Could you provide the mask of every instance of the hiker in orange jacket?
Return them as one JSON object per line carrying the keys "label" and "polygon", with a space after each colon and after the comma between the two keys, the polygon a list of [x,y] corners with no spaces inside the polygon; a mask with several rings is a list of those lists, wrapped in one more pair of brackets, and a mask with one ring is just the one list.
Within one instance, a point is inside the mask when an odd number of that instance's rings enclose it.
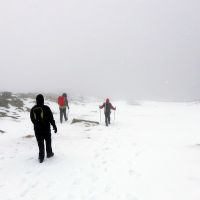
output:
{"label": "hiker in orange jacket", "polygon": [[63,95],[58,97],[58,103],[60,111],[60,121],[62,124],[63,120],[63,115],[66,122],[68,119],[67,113],[66,112],[66,108],[70,109],[69,108],[68,100],[67,98],[67,94],[65,93],[63,93]]}

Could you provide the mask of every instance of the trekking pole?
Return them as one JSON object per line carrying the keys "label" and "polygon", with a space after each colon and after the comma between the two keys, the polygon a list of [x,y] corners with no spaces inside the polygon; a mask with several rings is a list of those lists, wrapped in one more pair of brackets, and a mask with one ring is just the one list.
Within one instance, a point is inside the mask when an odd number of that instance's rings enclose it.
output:
{"label": "trekking pole", "polygon": [[115,120],[115,109],[114,111],[114,122]]}
{"label": "trekking pole", "polygon": [[68,109],[67,117],[69,120],[69,107]]}
{"label": "trekking pole", "polygon": [[101,123],[101,109],[99,109],[100,113],[100,125]]}

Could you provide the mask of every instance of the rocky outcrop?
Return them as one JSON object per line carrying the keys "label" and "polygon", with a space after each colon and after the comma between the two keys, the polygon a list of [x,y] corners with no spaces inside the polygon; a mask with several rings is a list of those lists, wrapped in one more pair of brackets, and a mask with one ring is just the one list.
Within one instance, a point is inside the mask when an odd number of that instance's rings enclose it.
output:
{"label": "rocky outcrop", "polygon": [[77,123],[85,123],[87,125],[99,125],[99,122],[87,120],[79,119],[73,119],[72,122],[72,124]]}

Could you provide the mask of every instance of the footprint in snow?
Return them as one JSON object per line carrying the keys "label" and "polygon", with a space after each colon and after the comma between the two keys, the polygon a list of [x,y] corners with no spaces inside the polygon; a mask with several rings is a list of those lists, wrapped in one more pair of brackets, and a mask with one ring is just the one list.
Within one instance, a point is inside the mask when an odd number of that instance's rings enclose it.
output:
{"label": "footprint in snow", "polygon": [[103,151],[108,151],[109,149],[110,148],[107,147],[103,148]]}
{"label": "footprint in snow", "polygon": [[107,161],[103,160],[105,161],[102,161],[103,166],[104,165],[107,164]]}
{"label": "footprint in snow", "polygon": [[97,152],[94,156],[95,159],[100,157],[100,154],[98,153]]}
{"label": "footprint in snow", "polygon": [[26,195],[29,191],[29,189],[25,189],[20,195],[21,198],[22,196],[22,198],[26,196]]}
{"label": "footprint in snow", "polygon": [[106,169],[105,167],[104,172],[107,173],[108,171],[107,167]]}
{"label": "footprint in snow", "polygon": [[195,181],[200,182],[200,177],[191,177],[187,179],[190,181]]}
{"label": "footprint in snow", "polygon": [[111,191],[111,186],[106,186],[104,190],[105,193],[107,193]]}
{"label": "footprint in snow", "polygon": [[131,169],[129,171],[129,175],[131,176],[135,174],[135,170]]}
{"label": "footprint in snow", "polygon": [[141,156],[139,155],[142,154],[143,150],[138,151],[136,154],[135,152],[135,157]]}
{"label": "footprint in snow", "polygon": [[76,186],[80,184],[81,180],[79,177],[78,179],[76,179],[73,183],[74,186]]}
{"label": "footprint in snow", "polygon": [[12,159],[15,157],[13,156],[8,157],[11,159]]}
{"label": "footprint in snow", "polygon": [[31,187],[34,188],[38,185],[38,182],[36,182],[32,184]]}
{"label": "footprint in snow", "polygon": [[136,200],[138,199],[134,196],[130,194],[129,193],[126,197],[126,200]]}
{"label": "footprint in snow", "polygon": [[21,182],[24,183],[28,180],[26,178],[22,178]]}

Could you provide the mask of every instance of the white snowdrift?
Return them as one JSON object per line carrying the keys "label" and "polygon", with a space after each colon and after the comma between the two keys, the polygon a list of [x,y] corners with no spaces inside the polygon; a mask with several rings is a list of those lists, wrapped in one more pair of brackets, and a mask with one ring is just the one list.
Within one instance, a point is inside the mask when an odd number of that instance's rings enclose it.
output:
{"label": "white snowdrift", "polygon": [[[32,125],[30,121],[28,112],[20,112],[20,119],[16,120],[9,118],[0,119],[1,129],[7,132],[0,135],[0,195],[2,200],[36,200],[40,199],[45,200],[200,200],[200,144],[200,128],[199,124],[200,116],[200,104],[143,102],[141,105],[130,105],[124,102],[112,102],[117,106],[116,119],[114,122],[112,113],[112,123],[110,127],[104,127],[102,112],[102,123],[97,126],[86,126],[84,123],[80,124],[69,124],[73,118],[78,118],[90,120],[99,121],[100,114],[98,108],[99,102],[93,102],[78,104],[71,104],[69,114],[70,118],[68,122],[61,125],[59,122],[59,115],[56,103],[47,102],[51,107],[58,126],[58,135],[52,133],[53,147],[55,157],[46,160],[41,164],[37,161],[38,149],[35,138],[24,138],[24,136],[34,134]],[[33,106],[32,101],[27,101],[26,106]]]}

